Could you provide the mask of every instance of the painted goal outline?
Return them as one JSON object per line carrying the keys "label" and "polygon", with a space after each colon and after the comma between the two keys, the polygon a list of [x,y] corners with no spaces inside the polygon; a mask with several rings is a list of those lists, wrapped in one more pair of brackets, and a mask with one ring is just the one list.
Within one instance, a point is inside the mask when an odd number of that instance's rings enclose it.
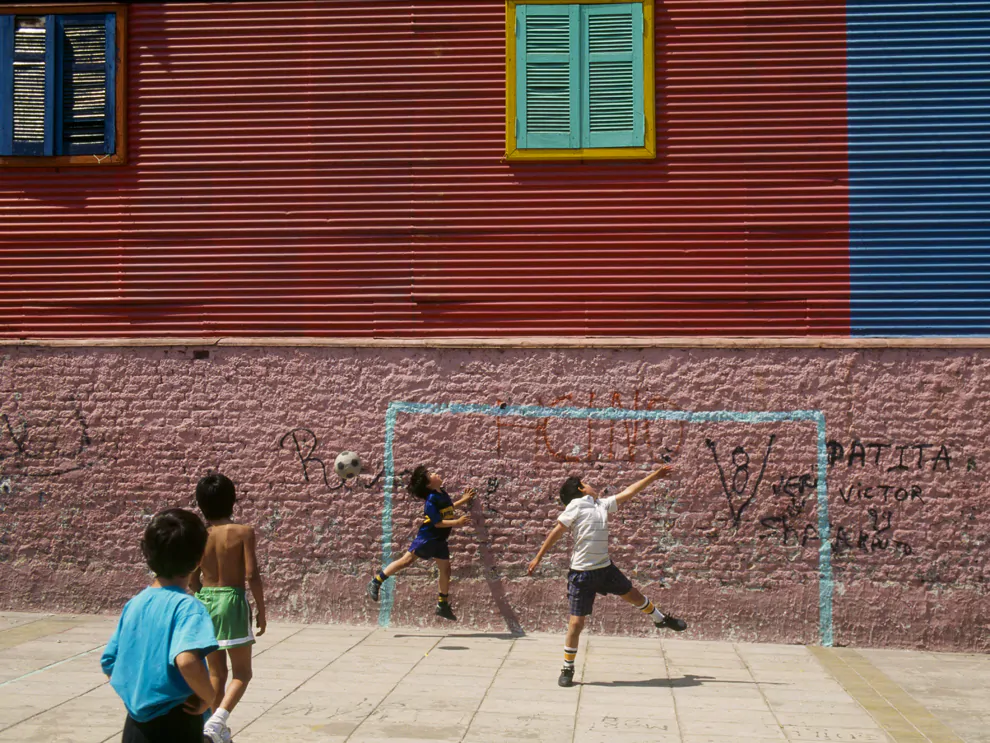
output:
{"label": "painted goal outline", "polygon": [[[435,404],[391,401],[386,411],[384,457],[384,499],[382,519],[382,538],[383,567],[391,561],[393,495],[395,474],[393,456],[395,428],[399,414],[435,416],[447,414],[536,419],[543,418],[620,421],[681,421],[689,423],[728,422],[759,424],[782,422],[811,422],[817,425],[817,509],[819,538],[819,638],[822,646],[833,646],[833,627],[832,610],[834,590],[831,561],[830,527],[827,494],[827,453],[826,424],[824,412],[817,410],[762,412],[714,411],[628,410],[617,408],[591,408],[493,405],[450,403]],[[396,583],[394,579],[382,586],[378,622],[384,628],[390,624]]]}

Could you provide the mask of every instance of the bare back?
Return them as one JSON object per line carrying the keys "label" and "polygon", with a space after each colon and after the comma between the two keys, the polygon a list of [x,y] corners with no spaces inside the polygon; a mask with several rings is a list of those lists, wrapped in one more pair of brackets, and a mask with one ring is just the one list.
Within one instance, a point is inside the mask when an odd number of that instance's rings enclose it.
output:
{"label": "bare back", "polygon": [[247,579],[257,574],[254,546],[254,532],[251,526],[231,523],[211,526],[206,547],[200,567],[202,585],[208,587],[243,587]]}

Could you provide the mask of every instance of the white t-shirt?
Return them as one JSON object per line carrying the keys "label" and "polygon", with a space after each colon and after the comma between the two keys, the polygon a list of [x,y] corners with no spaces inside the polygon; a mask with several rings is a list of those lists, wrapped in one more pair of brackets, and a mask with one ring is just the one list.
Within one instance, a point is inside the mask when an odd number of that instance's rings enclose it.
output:
{"label": "white t-shirt", "polygon": [[618,507],[615,496],[595,500],[592,496],[589,495],[572,500],[558,518],[558,522],[565,526],[572,534],[573,544],[570,567],[574,570],[593,570],[609,566],[611,562],[608,553],[608,514],[616,512]]}

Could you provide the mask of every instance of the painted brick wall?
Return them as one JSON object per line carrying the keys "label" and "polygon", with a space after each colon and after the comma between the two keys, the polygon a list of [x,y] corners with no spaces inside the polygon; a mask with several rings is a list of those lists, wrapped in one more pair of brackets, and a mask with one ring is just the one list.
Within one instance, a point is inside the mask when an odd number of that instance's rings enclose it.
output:
{"label": "painted brick wall", "polygon": [[[382,553],[385,418],[390,400],[682,411],[823,411],[826,423],[834,633],[836,643],[987,650],[990,500],[985,484],[990,438],[990,352],[968,350],[463,349],[213,348],[45,348],[9,346],[0,353],[0,608],[115,612],[147,579],[137,542],[150,514],[166,505],[191,505],[195,482],[208,468],[219,467],[239,484],[241,518],[257,526],[272,615],[315,621],[375,622],[380,609],[363,598],[362,588]],[[691,636],[810,643],[819,640],[820,609],[817,489],[819,442],[815,422],[631,422],[556,418],[521,419],[459,414],[424,416],[401,414],[396,418],[394,455],[397,472],[426,459],[445,472],[452,493],[472,484],[483,494],[470,526],[454,536],[454,602],[464,625],[489,630],[561,630],[565,611],[566,548],[557,548],[533,580],[523,573],[558,512],[555,490],[565,473],[578,472],[613,492],[669,456],[677,475],[621,511],[613,524],[613,559],[657,602],[689,619]],[[396,587],[392,623],[430,625],[434,586],[428,569],[419,566],[403,574]],[[608,632],[646,632],[644,620],[616,599],[603,600],[592,626]],[[392,515],[393,551],[405,548],[422,508],[399,490]],[[345,447],[363,454],[368,473],[345,487],[325,467]]]}

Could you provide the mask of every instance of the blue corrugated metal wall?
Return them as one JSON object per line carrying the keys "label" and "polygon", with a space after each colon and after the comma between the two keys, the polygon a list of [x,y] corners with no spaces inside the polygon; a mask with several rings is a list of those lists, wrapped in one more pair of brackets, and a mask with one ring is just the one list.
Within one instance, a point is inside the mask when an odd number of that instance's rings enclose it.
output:
{"label": "blue corrugated metal wall", "polygon": [[848,0],[848,104],[849,108],[851,313],[853,335],[984,335],[990,333],[990,2],[933,2],[929,0]]}

